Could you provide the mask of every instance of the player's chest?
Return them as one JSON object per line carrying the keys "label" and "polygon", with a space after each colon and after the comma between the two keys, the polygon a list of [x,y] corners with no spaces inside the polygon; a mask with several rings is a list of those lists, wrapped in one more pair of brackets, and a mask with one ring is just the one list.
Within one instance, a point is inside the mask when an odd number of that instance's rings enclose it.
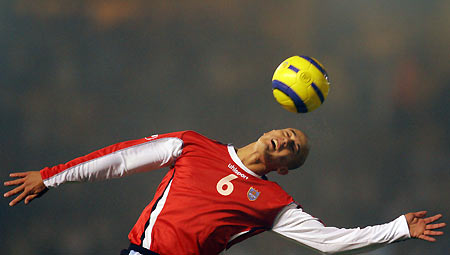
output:
{"label": "player's chest", "polygon": [[174,182],[177,184],[177,187],[183,187],[183,192],[192,198],[206,199],[218,203],[223,203],[227,204],[232,201],[235,204],[254,207],[265,207],[273,195],[270,183],[253,176],[237,166],[237,164],[229,157],[225,156],[219,157],[210,157],[204,158],[195,156],[182,158],[177,164]]}

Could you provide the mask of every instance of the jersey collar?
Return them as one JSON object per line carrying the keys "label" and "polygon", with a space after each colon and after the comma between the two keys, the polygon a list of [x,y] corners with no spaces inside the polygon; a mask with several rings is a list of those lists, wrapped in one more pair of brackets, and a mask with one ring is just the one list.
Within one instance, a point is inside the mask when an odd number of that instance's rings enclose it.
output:
{"label": "jersey collar", "polygon": [[243,170],[249,174],[253,176],[258,178],[263,179],[263,177],[259,175],[258,175],[251,170],[246,167],[242,162],[238,156],[234,147],[232,144],[228,144],[228,151],[230,156],[234,162],[236,164]]}

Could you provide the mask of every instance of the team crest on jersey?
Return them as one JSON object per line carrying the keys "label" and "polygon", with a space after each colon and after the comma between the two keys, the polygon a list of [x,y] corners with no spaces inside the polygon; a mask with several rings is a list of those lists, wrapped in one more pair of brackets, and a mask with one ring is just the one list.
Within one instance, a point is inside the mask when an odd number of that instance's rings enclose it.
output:
{"label": "team crest on jersey", "polygon": [[247,196],[250,201],[254,201],[259,197],[260,193],[259,191],[252,187],[251,186],[247,193]]}

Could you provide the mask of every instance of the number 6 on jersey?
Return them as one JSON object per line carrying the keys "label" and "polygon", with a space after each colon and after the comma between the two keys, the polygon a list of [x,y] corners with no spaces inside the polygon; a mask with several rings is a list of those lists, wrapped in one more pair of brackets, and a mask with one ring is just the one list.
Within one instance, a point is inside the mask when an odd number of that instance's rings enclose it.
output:
{"label": "number 6 on jersey", "polygon": [[[233,192],[234,188],[234,185],[230,182],[233,180],[239,177],[235,176],[237,175],[231,174],[219,180],[216,186],[218,193],[224,196],[228,196],[229,195]],[[226,185],[226,189],[225,187]]]}

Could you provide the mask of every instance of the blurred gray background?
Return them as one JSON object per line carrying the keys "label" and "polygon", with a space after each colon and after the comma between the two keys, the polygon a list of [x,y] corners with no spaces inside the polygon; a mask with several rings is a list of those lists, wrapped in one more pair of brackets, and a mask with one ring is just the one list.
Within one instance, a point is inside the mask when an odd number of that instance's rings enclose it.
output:
{"label": "blurred gray background", "polygon": [[[399,1],[292,1],[194,1],[92,0],[88,1],[50,0],[32,1],[0,1],[0,68],[1,178],[6,181],[9,172],[35,170],[61,163],[116,142],[144,137],[153,134],[192,129],[212,138],[240,147],[255,140],[266,130],[297,126],[309,135],[313,149],[305,165],[286,177],[268,176],[280,184],[310,213],[320,218],[329,226],[348,227],[363,226],[387,222],[406,212],[427,209],[431,214],[441,212],[447,220],[450,215],[450,120],[449,116],[450,54],[450,0]],[[0,246],[3,254],[117,254],[128,245],[127,234],[151,198],[167,168],[157,171],[104,182],[62,185],[29,205],[8,206],[9,199],[3,198],[0,211]],[[280,62],[291,55],[312,55],[325,65],[332,82],[329,97],[319,109],[309,114],[292,114],[278,106],[271,94],[271,76]],[[270,233],[265,233],[230,248],[229,254],[315,254],[310,250]],[[448,233],[433,244],[417,240],[398,243],[370,253],[383,255],[412,254],[450,254],[450,239]],[[10,189],[2,186],[2,194]]]}

